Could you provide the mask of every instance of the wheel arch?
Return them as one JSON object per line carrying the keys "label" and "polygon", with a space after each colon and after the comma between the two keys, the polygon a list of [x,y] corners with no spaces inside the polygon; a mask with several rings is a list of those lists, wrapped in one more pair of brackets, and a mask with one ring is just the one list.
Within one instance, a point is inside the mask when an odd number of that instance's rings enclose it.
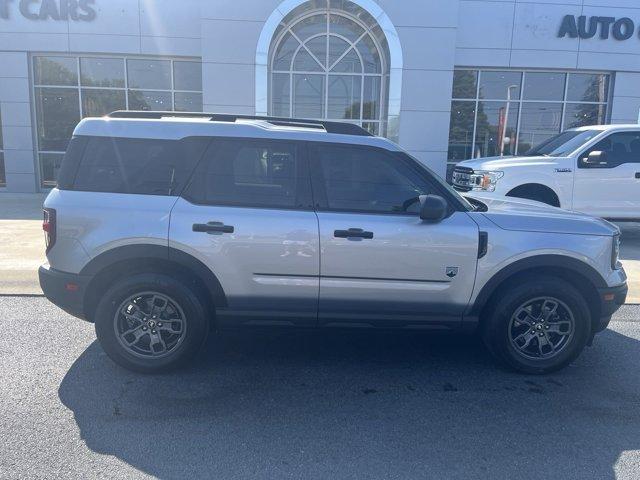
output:
{"label": "wheel arch", "polygon": [[549,198],[552,202],[553,206],[559,207],[561,206],[560,195],[552,188],[547,185],[541,183],[535,182],[531,182],[527,183],[521,184],[509,190],[506,194],[506,196],[520,198],[524,197],[518,197],[517,193],[529,191],[536,192],[541,192]]}
{"label": "wheel arch", "polygon": [[481,324],[486,315],[488,310],[499,297],[501,292],[521,279],[533,275],[543,275],[559,277],[570,283],[581,292],[589,306],[592,316],[591,320],[594,325],[600,318],[599,288],[606,288],[607,284],[603,277],[591,266],[577,259],[560,255],[538,255],[517,261],[505,267],[497,273],[482,287],[469,312],[469,316],[478,318]]}
{"label": "wheel arch", "polygon": [[163,273],[173,276],[178,276],[183,281],[192,285],[195,290],[205,298],[211,311],[214,312],[216,307],[223,307],[227,305],[226,295],[218,278],[204,263],[192,256],[178,249],[150,244],[139,244],[119,247],[104,252],[94,258],[84,267],[80,273],[91,278],[86,288],[83,301],[85,315],[89,320],[93,318],[100,294],[116,279],[122,276],[141,272],[158,273]]}

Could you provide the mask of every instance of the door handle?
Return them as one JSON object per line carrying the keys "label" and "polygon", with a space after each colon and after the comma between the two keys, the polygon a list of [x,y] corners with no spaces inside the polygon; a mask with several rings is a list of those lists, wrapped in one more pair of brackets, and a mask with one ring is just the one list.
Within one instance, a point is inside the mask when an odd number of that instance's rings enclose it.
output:
{"label": "door handle", "polygon": [[356,228],[351,228],[347,230],[334,230],[334,237],[339,238],[355,238],[372,239],[374,235],[373,232],[367,231],[362,230],[364,229]]}
{"label": "door handle", "polygon": [[225,225],[221,222],[210,222],[205,224],[193,224],[192,228],[193,232],[216,233],[234,233],[234,226]]}

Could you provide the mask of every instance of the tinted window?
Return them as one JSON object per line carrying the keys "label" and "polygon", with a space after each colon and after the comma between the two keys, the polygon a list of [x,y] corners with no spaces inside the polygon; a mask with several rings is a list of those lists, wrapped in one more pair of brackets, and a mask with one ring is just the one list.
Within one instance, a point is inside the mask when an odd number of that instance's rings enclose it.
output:
{"label": "tinted window", "polygon": [[332,210],[379,213],[400,213],[404,212],[419,213],[419,202],[415,201],[420,194],[436,193],[434,189],[425,179],[399,158],[377,149],[341,146],[318,146],[312,148],[312,157],[317,162],[327,198],[328,208]]}
{"label": "tinted window", "polygon": [[181,192],[193,169],[200,158],[209,140],[197,137],[180,140],[136,139],[101,137],[92,137],[88,143],[74,181],[74,189],[87,191],[166,195],[175,195]]}
{"label": "tinted window", "polygon": [[[626,163],[640,163],[640,132],[621,132],[612,134],[599,142],[581,156],[580,166],[586,168],[613,168]],[[588,158],[588,154],[595,151],[601,151],[606,153],[606,164],[589,165],[585,163],[583,159]]]}
{"label": "tinted window", "polygon": [[212,145],[200,166],[188,191],[188,196],[199,203],[280,208],[293,208],[301,206],[298,193],[299,188],[308,190],[308,176],[301,168],[296,146],[291,143],[241,139],[243,140],[216,140]]}

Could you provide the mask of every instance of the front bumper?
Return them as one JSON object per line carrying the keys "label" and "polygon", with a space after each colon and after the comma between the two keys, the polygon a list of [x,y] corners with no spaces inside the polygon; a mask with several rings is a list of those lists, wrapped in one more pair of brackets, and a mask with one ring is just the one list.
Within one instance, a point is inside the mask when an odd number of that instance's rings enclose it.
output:
{"label": "front bumper", "polygon": [[57,306],[73,316],[86,320],[84,309],[84,297],[87,286],[92,277],[59,271],[52,268],[47,264],[40,266],[38,273],[40,285],[45,297]]}
{"label": "front bumper", "polygon": [[626,301],[628,291],[628,287],[626,283],[615,287],[610,287],[598,289],[600,302],[600,317],[596,326],[596,332],[604,330],[608,325],[612,316]]}

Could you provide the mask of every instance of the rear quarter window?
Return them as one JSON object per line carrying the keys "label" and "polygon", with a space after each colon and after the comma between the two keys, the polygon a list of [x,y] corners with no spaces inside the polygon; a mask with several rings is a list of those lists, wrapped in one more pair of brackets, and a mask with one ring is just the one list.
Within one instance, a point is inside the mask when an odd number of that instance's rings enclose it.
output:
{"label": "rear quarter window", "polygon": [[179,195],[211,139],[200,137],[190,137],[179,140],[121,138],[116,137],[89,137],[76,173],[72,189],[82,191],[158,195]]}

